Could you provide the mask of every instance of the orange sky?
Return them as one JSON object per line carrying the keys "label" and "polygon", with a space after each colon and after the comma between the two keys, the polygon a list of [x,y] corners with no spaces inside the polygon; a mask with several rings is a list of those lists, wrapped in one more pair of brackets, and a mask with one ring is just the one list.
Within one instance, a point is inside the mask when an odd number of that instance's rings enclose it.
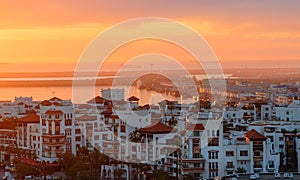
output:
{"label": "orange sky", "polygon": [[[287,66],[290,62],[296,63],[300,58],[300,2],[289,0],[283,2],[278,0],[242,2],[238,0],[226,1],[220,1],[214,0],[210,1],[192,0],[185,1],[167,0],[162,2],[158,0],[154,1],[139,0],[125,1],[108,1],[94,0],[86,1],[72,0],[54,1],[28,0],[24,1],[0,1],[0,71],[21,71],[25,66],[35,71],[55,69],[66,70],[72,70],[84,49],[93,38],[107,28],[115,24],[128,19],[151,16],[169,18],[183,23],[193,28],[203,35],[213,48],[222,64],[235,63],[245,65],[252,61],[265,63],[274,61],[286,61]],[[137,51],[138,47],[132,46],[125,48],[112,57],[116,60],[125,59],[138,52],[143,53],[147,51],[151,52],[161,50],[155,47],[155,43],[150,44],[138,44],[142,51]],[[186,58],[178,53],[177,57],[181,59]],[[169,48],[165,48],[165,54]]]}

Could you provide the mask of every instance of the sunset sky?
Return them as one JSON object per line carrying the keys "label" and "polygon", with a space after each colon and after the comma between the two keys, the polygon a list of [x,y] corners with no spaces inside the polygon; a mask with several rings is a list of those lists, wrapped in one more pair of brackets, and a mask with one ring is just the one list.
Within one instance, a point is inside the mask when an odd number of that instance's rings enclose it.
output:
{"label": "sunset sky", "polygon": [[[228,1],[212,0],[208,1],[194,0],[183,1],[179,0],[155,0],[151,1],[143,0],[118,1],[108,0],[90,0],[86,1],[74,0],[57,0],[45,1],[37,0],[15,1],[7,1],[1,0],[0,5],[0,71],[27,71],[23,68],[34,71],[49,70],[62,70],[71,71],[75,66],[83,50],[93,38],[107,28],[117,23],[134,18],[149,17],[159,17],[172,19],[188,25],[204,36],[214,50],[222,64],[227,67],[231,65],[244,66],[251,63],[274,64],[274,67],[288,66],[297,67],[300,59],[300,1],[291,0],[281,1],[277,0],[249,1],[234,0]],[[115,55],[113,61],[118,62],[118,59],[127,59],[130,53],[146,53],[145,49],[151,52],[160,50],[144,43],[144,48],[138,50],[133,46],[124,49]]]}

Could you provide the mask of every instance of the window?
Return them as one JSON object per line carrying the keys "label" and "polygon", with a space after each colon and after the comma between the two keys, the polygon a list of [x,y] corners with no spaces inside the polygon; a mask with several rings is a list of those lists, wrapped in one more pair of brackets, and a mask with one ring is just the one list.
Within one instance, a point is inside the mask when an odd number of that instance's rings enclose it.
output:
{"label": "window", "polygon": [[234,151],[226,151],[226,156],[234,156]]}
{"label": "window", "polygon": [[247,163],[247,161],[241,161],[241,165],[246,165]]}
{"label": "window", "polygon": [[208,154],[209,159],[218,159],[218,152],[216,151],[209,151]]}
{"label": "window", "polygon": [[254,156],[260,156],[260,151],[254,151]]}
{"label": "window", "polygon": [[233,162],[227,162],[227,163],[226,167],[229,168],[234,168]]}
{"label": "window", "polygon": [[95,135],[95,140],[99,140],[99,135]]}
{"label": "window", "polygon": [[193,142],[193,157],[196,158],[200,158],[200,151],[201,153],[200,144],[200,140],[198,139],[194,139]]}
{"label": "window", "polygon": [[69,152],[71,151],[71,145],[67,145],[66,147],[66,151]]}
{"label": "window", "polygon": [[194,131],[193,133],[195,137],[196,137],[200,136],[200,132],[198,131]]}
{"label": "window", "polygon": [[46,126],[46,120],[44,118],[42,121],[42,125],[45,126]]}
{"label": "window", "polygon": [[71,143],[71,138],[69,136],[67,139],[67,143]]}
{"label": "window", "polygon": [[60,115],[59,114],[55,114],[55,118],[58,119],[60,118]]}
{"label": "window", "polygon": [[71,126],[72,125],[72,121],[70,120],[65,120],[65,126]]}
{"label": "window", "polygon": [[81,141],[81,137],[79,136],[77,136],[76,139],[77,142]]}
{"label": "window", "polygon": [[76,134],[80,134],[81,132],[81,130],[80,129],[76,129],[75,132]]}
{"label": "window", "polygon": [[217,138],[210,138],[208,139],[209,143],[208,141],[208,146],[219,146],[219,139]]}
{"label": "window", "polygon": [[209,162],[209,169],[218,169],[218,162]]}
{"label": "window", "polygon": [[240,151],[240,156],[248,156],[248,151]]}

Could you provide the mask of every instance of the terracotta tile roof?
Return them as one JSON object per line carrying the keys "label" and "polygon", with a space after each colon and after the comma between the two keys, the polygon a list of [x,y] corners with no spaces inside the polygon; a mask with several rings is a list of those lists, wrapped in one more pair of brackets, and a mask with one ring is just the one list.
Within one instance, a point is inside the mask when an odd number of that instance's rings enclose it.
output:
{"label": "terracotta tile roof", "polygon": [[78,109],[88,109],[93,108],[93,106],[86,104],[82,104],[78,106]]}
{"label": "terracotta tile roof", "polygon": [[17,122],[26,123],[39,123],[40,121],[40,116],[39,116],[36,114],[30,114],[28,115],[23,117],[17,120]]}
{"label": "terracotta tile roof", "polygon": [[136,96],[132,96],[126,100],[131,101],[139,101],[139,98],[135,97]]}
{"label": "terracotta tile roof", "polygon": [[107,101],[107,100],[102,97],[98,96],[92,99],[87,102],[89,104],[102,104]]}
{"label": "terracotta tile roof", "polygon": [[191,131],[201,131],[205,130],[204,126],[202,125],[204,124],[187,124],[186,126],[186,130]]}
{"label": "terracotta tile roof", "polygon": [[113,112],[112,113],[112,108],[109,108],[104,111],[100,113],[102,114],[112,114]]}
{"label": "terracotta tile roof", "polygon": [[45,100],[41,102],[40,105],[45,106],[51,106],[53,104],[50,102],[51,101]]}
{"label": "terracotta tile roof", "polygon": [[[41,166],[42,163],[37,161],[31,160],[33,159],[25,158],[21,158],[20,161],[23,161],[21,162],[25,163],[29,165],[36,166]],[[46,162],[46,165],[51,167],[55,167],[59,166],[59,164]]]}
{"label": "terracotta tile roof", "polygon": [[143,133],[160,134],[164,134],[177,131],[177,129],[166,125],[160,122],[160,121],[156,121],[154,122],[150,125],[146,127],[139,129],[138,132]]}
{"label": "terracotta tile roof", "polygon": [[54,98],[49,99],[49,101],[61,101],[63,100],[57,97],[52,97]]}
{"label": "terracotta tile roof", "polygon": [[46,114],[62,114],[64,113],[60,110],[49,110],[44,113]]}
{"label": "terracotta tile roof", "polygon": [[55,103],[52,103],[52,105],[58,106],[62,106],[62,104],[57,102],[53,102]]}
{"label": "terracotta tile roof", "polygon": [[263,135],[255,130],[256,129],[252,129],[250,130],[244,134],[245,137],[251,140],[258,140],[265,141],[267,138]]}
{"label": "terracotta tile roof", "polygon": [[24,105],[24,103],[22,102],[20,102],[16,105]]}
{"label": "terracotta tile roof", "polygon": [[168,105],[172,103],[172,101],[167,100],[163,100],[157,103],[160,105],[164,105],[167,104]]}
{"label": "terracotta tile roof", "polygon": [[83,115],[84,116],[77,117],[76,120],[81,121],[93,121],[97,120],[97,116],[93,116]]}

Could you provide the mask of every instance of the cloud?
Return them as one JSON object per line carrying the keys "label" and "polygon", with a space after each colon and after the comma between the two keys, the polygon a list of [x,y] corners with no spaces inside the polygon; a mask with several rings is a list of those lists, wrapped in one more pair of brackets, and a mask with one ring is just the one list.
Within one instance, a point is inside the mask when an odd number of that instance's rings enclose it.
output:
{"label": "cloud", "polygon": [[0,29],[0,40],[35,40],[40,39],[38,40],[61,39],[71,39],[92,38],[104,29],[105,29],[105,25],[89,24],[82,24],[75,26],[57,27],[53,27],[31,28],[20,28],[4,29]]}
{"label": "cloud", "polygon": [[264,33],[253,33],[247,34],[243,37],[248,38],[271,38],[275,39],[288,38],[300,38],[300,33],[283,32],[266,32]]}

